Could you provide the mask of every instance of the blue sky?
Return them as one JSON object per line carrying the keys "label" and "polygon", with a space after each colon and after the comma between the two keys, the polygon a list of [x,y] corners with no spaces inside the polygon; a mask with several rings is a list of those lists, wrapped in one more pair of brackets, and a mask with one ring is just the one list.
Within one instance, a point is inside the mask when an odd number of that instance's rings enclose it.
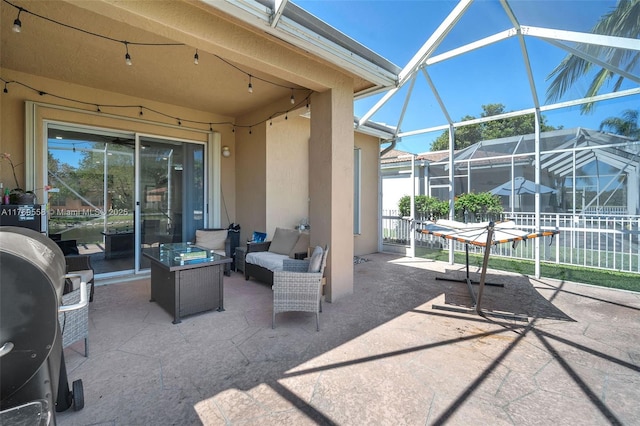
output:
{"label": "blue sky", "polygon": [[[458,1],[436,0],[392,1],[387,0],[293,0],[296,4],[400,67],[404,67],[456,5]],[[502,103],[508,111],[533,107],[532,98],[519,45],[516,37],[429,67],[428,71],[446,105],[450,115],[455,122],[466,115],[480,116],[483,104]],[[509,2],[522,25],[588,32],[601,16],[616,6],[616,0],[531,0]],[[497,0],[477,0],[444,41],[437,54],[513,27]],[[446,123],[442,113],[424,78],[419,78],[416,83],[401,129],[405,132]],[[597,129],[602,119],[620,114],[621,110],[636,107],[628,100],[600,103],[592,115],[582,116],[577,109],[550,112],[545,114],[548,124],[568,128],[580,126]],[[541,103],[545,104],[546,77],[567,53],[541,40],[527,37],[526,42],[532,65],[538,96]],[[371,119],[394,126],[397,125],[407,91],[406,87]],[[428,151],[431,141],[442,132],[404,139],[398,148],[417,153]],[[355,103],[355,114],[362,117],[380,96]],[[564,100],[581,98],[590,79],[576,85]]]}

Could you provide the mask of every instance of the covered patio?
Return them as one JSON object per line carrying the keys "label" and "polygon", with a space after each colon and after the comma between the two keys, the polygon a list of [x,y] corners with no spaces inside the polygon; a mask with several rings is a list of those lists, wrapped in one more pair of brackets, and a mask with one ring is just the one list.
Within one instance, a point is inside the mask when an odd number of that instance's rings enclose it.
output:
{"label": "covered patio", "polygon": [[277,316],[275,330],[271,330],[271,288],[234,272],[225,282],[225,310],[185,318],[181,324],[172,325],[170,316],[149,300],[149,279],[97,287],[91,308],[90,357],[85,359],[81,342],[64,350],[71,380],[84,380],[85,406],[82,411],[58,413],[59,425],[123,424],[330,424],[351,425],[374,424],[530,424],[632,424],[639,418],[640,358],[636,343],[640,338],[640,298],[639,294],[491,271],[490,281],[505,283],[505,288],[487,288],[483,304],[487,309],[517,311],[530,317],[528,325],[431,309],[434,303],[470,304],[465,285],[435,280],[435,276],[464,274],[445,263],[373,253],[354,265],[354,294],[324,306],[318,333],[312,315],[292,313]]}

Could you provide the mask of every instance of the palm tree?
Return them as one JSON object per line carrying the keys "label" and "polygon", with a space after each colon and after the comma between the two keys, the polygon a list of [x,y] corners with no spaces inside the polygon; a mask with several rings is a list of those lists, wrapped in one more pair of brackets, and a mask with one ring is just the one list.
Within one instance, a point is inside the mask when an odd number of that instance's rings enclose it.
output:
{"label": "palm tree", "polygon": [[[596,25],[590,31],[595,34],[615,36],[636,39],[640,36],[640,0],[619,0],[615,8],[609,13],[602,16]],[[569,54],[562,61],[549,75],[547,79],[554,78],[547,90],[547,101],[558,101],[572,85],[592,70],[594,64],[573,54]],[[603,46],[583,44],[576,48],[589,55],[600,59],[620,69],[630,72],[640,61],[640,51],[630,51]],[[601,88],[616,76],[613,72],[601,67],[594,77],[584,97],[589,97],[597,95]],[[618,91],[625,77],[617,76],[614,84],[613,91]],[[582,113],[590,112],[593,108],[593,102],[581,106]]]}
{"label": "palm tree", "polygon": [[640,137],[640,125],[639,127],[640,110],[635,110],[629,109],[622,112],[622,117],[610,117],[603,120],[600,125],[600,131],[605,130],[609,130],[613,133],[634,138]]}

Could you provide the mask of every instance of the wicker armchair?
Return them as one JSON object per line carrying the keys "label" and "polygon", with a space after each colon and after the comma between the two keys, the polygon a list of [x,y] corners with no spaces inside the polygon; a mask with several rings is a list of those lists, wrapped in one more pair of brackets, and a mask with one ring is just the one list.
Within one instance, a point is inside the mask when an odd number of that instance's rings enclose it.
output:
{"label": "wicker armchair", "polygon": [[[216,253],[228,257],[232,257],[235,251],[235,247],[232,247],[232,240],[229,234],[229,230],[225,228],[207,228],[197,230],[194,238],[193,243],[201,247],[212,250]],[[230,276],[231,267],[231,263],[224,263],[224,276]],[[225,237],[221,239],[217,237],[221,235]]]}
{"label": "wicker armchair", "polygon": [[81,274],[88,286],[90,285],[89,301],[93,302],[94,290],[94,272],[90,260],[90,256],[84,255],[70,254],[72,255],[65,255],[66,271],[69,274]]}
{"label": "wicker armchair", "polygon": [[319,272],[308,272],[309,265],[312,260],[283,260],[283,271],[275,271],[273,274],[273,284],[272,288],[274,293],[272,324],[272,328],[275,328],[275,317],[277,313],[291,311],[312,312],[316,314],[316,328],[319,332],[319,314],[322,310],[321,300],[323,277],[329,249],[326,245],[321,256]]}
{"label": "wicker armchair", "polygon": [[93,288],[93,283],[86,283],[86,293],[84,296],[84,301],[82,304],[82,285],[78,283],[82,280],[82,275],[70,273],[66,276],[68,281],[74,287],[78,287],[62,295],[62,304],[59,311],[58,318],[62,335],[62,341],[63,349],[83,338],[84,340],[85,357],[88,357],[88,334],[89,328],[88,309],[88,296]]}

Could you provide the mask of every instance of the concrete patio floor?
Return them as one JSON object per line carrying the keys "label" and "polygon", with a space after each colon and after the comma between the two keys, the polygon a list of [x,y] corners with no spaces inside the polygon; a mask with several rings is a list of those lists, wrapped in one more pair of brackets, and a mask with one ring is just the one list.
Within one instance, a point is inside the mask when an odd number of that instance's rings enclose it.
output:
{"label": "concrete patio floor", "polygon": [[433,309],[432,304],[471,304],[465,284],[436,280],[435,276],[464,276],[458,265],[380,254],[364,256],[369,261],[354,265],[354,294],[333,303],[325,303],[320,318],[320,332],[316,332],[314,315],[302,313],[278,314],[275,331],[271,329],[272,296],[270,287],[235,273],[225,279],[225,310],[188,317],[175,326],[170,315],[149,300],[149,278],[97,287],[90,311],[89,357],[84,359],[81,341],[65,349],[69,380],[83,379],[85,409],[56,414],[58,425],[436,425],[573,425],[640,424],[640,294],[548,280],[538,280],[491,270],[488,281],[505,283],[505,287],[486,287],[483,302],[485,308],[529,315],[529,324]]}

